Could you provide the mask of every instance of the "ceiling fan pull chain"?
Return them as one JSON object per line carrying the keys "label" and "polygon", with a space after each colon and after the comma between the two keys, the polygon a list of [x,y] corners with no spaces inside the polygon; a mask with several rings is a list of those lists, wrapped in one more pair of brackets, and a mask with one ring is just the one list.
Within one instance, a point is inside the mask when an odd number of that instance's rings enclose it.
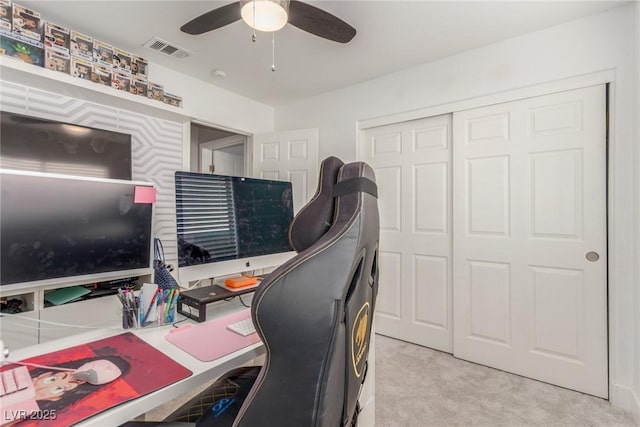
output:
{"label": "ceiling fan pull chain", "polygon": [[256,33],[256,29],[255,31],[256,26],[255,22],[256,10],[256,1],[254,0],[252,5],[253,9],[253,25],[252,27],[253,31],[252,38],[252,42],[255,43],[257,38]]}
{"label": "ceiling fan pull chain", "polygon": [[275,32],[273,32],[272,35],[272,62],[271,71],[274,72],[275,72],[276,68],[275,63]]}

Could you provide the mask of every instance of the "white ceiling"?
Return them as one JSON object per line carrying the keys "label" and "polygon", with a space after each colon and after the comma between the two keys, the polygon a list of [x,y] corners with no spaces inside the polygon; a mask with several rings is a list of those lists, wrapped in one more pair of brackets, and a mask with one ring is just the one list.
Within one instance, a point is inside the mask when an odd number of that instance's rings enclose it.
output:
{"label": "white ceiling", "polygon": [[[522,34],[542,29],[618,6],[626,2],[609,0],[563,1],[380,1],[364,0],[342,1],[307,1],[345,20],[357,29],[357,36],[348,44],[334,43],[309,34],[289,25],[275,34],[276,72],[271,71],[271,34],[259,32],[256,44],[251,42],[251,29],[241,21],[199,36],[192,36],[180,32],[179,27],[195,17],[231,1],[190,1],[182,0],[146,1],[116,1],[86,0],[82,1],[22,0],[21,4],[40,12],[43,18],[92,36],[160,64],[263,103],[276,106],[350,85]],[[153,35],[194,53],[184,59],[176,59],[142,47]],[[223,80],[212,75],[213,69],[223,69],[227,75]],[[171,82],[158,82],[171,91]]]}

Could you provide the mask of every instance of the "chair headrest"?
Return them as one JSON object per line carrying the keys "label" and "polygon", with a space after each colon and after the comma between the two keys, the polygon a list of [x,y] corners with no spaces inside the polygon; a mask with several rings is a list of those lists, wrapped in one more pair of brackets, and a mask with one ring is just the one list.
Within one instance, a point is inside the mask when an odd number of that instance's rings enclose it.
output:
{"label": "chair headrest", "polygon": [[303,251],[316,242],[331,226],[333,222],[334,210],[334,204],[333,187],[336,182],[339,170],[344,164],[341,160],[336,157],[328,157],[320,164],[320,172],[318,188],[314,196],[297,214],[291,224],[289,231],[289,239],[292,246],[297,252]]}

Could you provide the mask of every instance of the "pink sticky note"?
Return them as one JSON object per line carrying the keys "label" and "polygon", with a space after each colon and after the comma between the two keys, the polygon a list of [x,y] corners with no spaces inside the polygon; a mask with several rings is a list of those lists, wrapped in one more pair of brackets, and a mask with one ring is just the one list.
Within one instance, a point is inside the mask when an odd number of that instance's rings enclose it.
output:
{"label": "pink sticky note", "polygon": [[153,187],[139,186],[135,186],[134,199],[134,203],[156,203],[156,189]]}

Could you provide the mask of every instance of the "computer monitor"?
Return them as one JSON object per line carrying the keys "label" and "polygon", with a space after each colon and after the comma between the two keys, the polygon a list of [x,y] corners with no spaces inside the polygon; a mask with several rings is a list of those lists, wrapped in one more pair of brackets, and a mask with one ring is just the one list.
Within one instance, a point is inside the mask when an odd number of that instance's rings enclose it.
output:
{"label": "computer monitor", "polygon": [[132,179],[132,138],[130,134],[65,123],[2,111],[0,115],[0,133],[2,140],[0,147],[0,167],[4,169],[24,170],[38,172],[128,180]]}
{"label": "computer monitor", "polygon": [[151,274],[153,205],[141,195],[146,195],[151,184],[128,181],[88,178],[20,171],[0,170],[0,282],[3,290],[36,286],[59,287]]}
{"label": "computer monitor", "polygon": [[186,172],[175,172],[178,255],[178,276],[183,285],[193,281],[222,276],[279,265],[294,255],[288,237],[289,227],[293,218],[292,183],[281,181]]}

